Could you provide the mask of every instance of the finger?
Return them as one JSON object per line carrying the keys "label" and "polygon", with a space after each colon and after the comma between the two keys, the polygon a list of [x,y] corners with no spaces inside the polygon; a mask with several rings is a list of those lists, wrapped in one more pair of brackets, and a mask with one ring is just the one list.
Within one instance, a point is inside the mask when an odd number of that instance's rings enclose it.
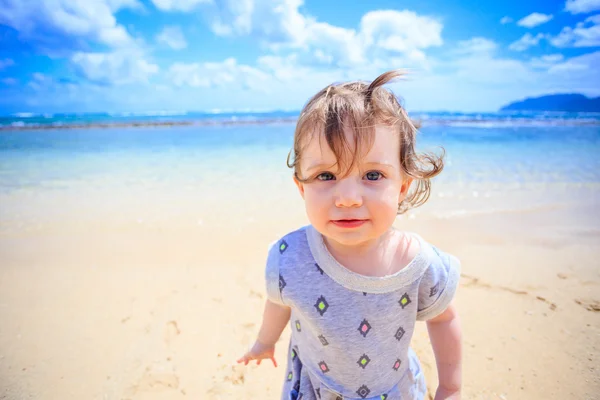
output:
{"label": "finger", "polygon": [[277,367],[277,363],[274,357],[271,357],[271,359],[275,367]]}
{"label": "finger", "polygon": [[263,359],[258,359],[257,361],[257,365],[260,365],[262,360]]}

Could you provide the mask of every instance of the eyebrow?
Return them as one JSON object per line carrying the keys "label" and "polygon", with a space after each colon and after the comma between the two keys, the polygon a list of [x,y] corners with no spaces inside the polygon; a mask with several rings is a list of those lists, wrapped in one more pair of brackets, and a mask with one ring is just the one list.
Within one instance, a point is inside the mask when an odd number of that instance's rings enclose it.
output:
{"label": "eyebrow", "polygon": [[392,168],[394,167],[390,164],[379,162],[366,162],[365,165],[375,165],[387,167]]}
{"label": "eyebrow", "polygon": [[316,170],[318,169],[329,168],[333,167],[336,164],[328,164],[322,163],[320,164],[316,164],[311,166],[307,168],[307,171]]}
{"label": "eyebrow", "polygon": [[[316,170],[325,168],[327,169],[332,167],[336,164],[328,164],[323,163],[319,164],[316,164],[311,166],[307,168],[307,172],[312,170]],[[390,168],[394,168],[391,164],[376,162],[365,162],[367,163],[363,163],[363,165],[374,165],[386,167]]]}

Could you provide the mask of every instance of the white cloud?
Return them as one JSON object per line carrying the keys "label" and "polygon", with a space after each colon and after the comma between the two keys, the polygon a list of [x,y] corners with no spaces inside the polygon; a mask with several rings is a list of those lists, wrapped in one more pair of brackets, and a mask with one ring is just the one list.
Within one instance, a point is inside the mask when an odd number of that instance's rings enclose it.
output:
{"label": "white cloud", "polygon": [[211,3],[211,0],[151,0],[157,8],[163,11],[174,11],[187,12],[197,8],[198,5],[205,3]]}
{"label": "white cloud", "polygon": [[513,19],[512,18],[508,16],[504,16],[500,21],[501,24],[507,24],[513,22]]}
{"label": "white cloud", "polygon": [[59,53],[85,47],[83,40],[94,40],[111,47],[123,47],[133,45],[133,40],[124,27],[118,24],[113,13],[125,7],[136,8],[141,7],[137,0],[98,0],[94,1],[80,0],[42,0],[35,2],[16,0],[4,0],[0,10],[0,24],[7,25],[18,31],[21,38],[28,41],[49,54]]}
{"label": "white cloud", "polygon": [[382,10],[369,12],[362,17],[360,25],[360,34],[363,39],[366,46],[372,46],[388,50],[403,52],[415,49],[422,49],[435,46],[441,46],[443,42],[441,38],[442,24],[434,18],[419,15],[411,11]]}
{"label": "white cloud", "polygon": [[531,35],[529,32],[524,35],[518,40],[514,42],[509,45],[509,49],[516,51],[522,51],[526,50],[531,47],[539,45],[539,41],[547,36],[539,32],[536,36]]}
{"label": "white cloud", "polygon": [[2,70],[8,67],[15,65],[14,61],[11,59],[8,58],[4,59],[0,59],[0,70]]}
{"label": "white cloud", "polygon": [[474,37],[470,39],[458,42],[457,47],[453,51],[458,54],[476,54],[489,53],[494,52],[497,48],[497,44],[493,41],[489,39],[481,37]]}
{"label": "white cloud", "polygon": [[473,82],[477,82],[488,87],[492,87],[498,85],[507,85],[526,82],[532,79],[532,73],[522,61],[512,59],[496,57],[490,54],[475,54],[469,57],[460,58],[453,61],[452,65],[457,68],[456,77],[459,80]]}
{"label": "white cloud", "polygon": [[425,16],[421,16],[411,11],[380,10],[366,13],[362,18],[358,30],[339,27],[309,19],[305,21],[301,37],[296,37],[297,42],[291,43],[290,47],[302,50],[308,48],[311,54],[303,54],[299,62],[330,65],[347,68],[354,68],[380,62],[376,60],[389,60],[400,57],[407,63],[424,67],[426,63],[426,56],[423,50],[433,47],[440,46],[443,42],[441,37],[442,25],[438,20]]}
{"label": "white cloud", "polygon": [[333,26],[329,24],[316,22],[312,22],[307,28],[305,38],[303,38],[302,47],[307,47],[309,51],[313,50],[312,57],[310,52],[305,59],[317,63],[340,65],[348,67],[352,65],[360,64],[365,62],[365,56],[361,38],[359,38],[354,30]]}
{"label": "white cloud", "polygon": [[144,9],[143,8],[142,4],[137,1],[139,0],[105,0],[105,2],[113,12],[117,11],[124,8],[140,9]]}
{"label": "white cloud", "polygon": [[188,44],[179,26],[166,26],[156,37],[157,42],[168,46],[176,50],[180,50],[186,48]]}
{"label": "white cloud", "polygon": [[580,57],[565,59],[561,54],[551,54],[527,61],[502,57],[493,50],[491,45],[482,45],[488,39],[482,38],[475,38],[458,44],[457,48],[446,50],[446,54],[432,60],[432,64],[436,67],[427,73],[422,73],[405,82],[393,85],[394,90],[405,98],[410,110],[451,110],[474,111],[495,110],[515,99],[552,93],[565,92],[577,92],[592,96],[600,96],[600,74],[594,66],[600,64],[600,51]]}
{"label": "white cloud", "polygon": [[562,73],[566,72],[569,73],[579,73],[588,69],[589,65],[575,61],[569,59],[569,61],[550,67],[548,72],[551,74]]}
{"label": "white cloud", "polygon": [[[299,63],[298,56],[297,54],[290,54],[284,57],[275,55],[269,55],[260,57],[257,61],[257,66],[266,73],[278,81],[289,83],[287,82],[297,81],[310,76],[316,72],[313,68]],[[340,72],[328,68],[327,71],[335,71],[336,74]]]}
{"label": "white cloud", "polygon": [[600,0],[567,0],[565,6],[565,10],[573,14],[587,13],[596,11],[600,11]]}
{"label": "white cloud", "polygon": [[141,53],[134,51],[126,51],[123,50],[110,53],[88,53],[80,52],[76,53],[71,57],[71,61],[79,74],[91,82],[108,85],[118,85],[134,83],[143,83],[147,82],[150,76],[157,73],[159,69],[157,65],[150,63],[144,59]]}
{"label": "white cloud", "polygon": [[557,63],[550,67],[548,71],[551,74],[556,74],[564,72],[570,72],[574,71],[578,73],[582,71],[588,71],[594,74],[596,83],[600,81],[600,74],[597,70],[597,66],[600,61],[600,51],[597,52],[571,58],[560,63]]}
{"label": "white cloud", "polygon": [[46,88],[55,84],[55,80],[50,76],[37,72],[32,74],[32,79],[28,83],[28,87],[29,87],[35,90],[40,90]]}
{"label": "white cloud", "polygon": [[545,55],[540,57],[541,60],[547,62],[556,62],[560,61],[564,59],[564,56],[561,54],[552,54],[548,55]]}
{"label": "white cloud", "polygon": [[540,57],[533,57],[530,61],[530,65],[534,68],[539,68],[548,69],[553,66],[564,60],[564,56],[561,54],[550,54],[548,55],[544,55]]}
{"label": "white cloud", "polygon": [[551,44],[556,47],[589,47],[600,46],[600,14],[585,18],[587,19],[582,22],[577,23],[575,28],[568,27],[564,27],[560,33],[560,34],[550,39]]}
{"label": "white cloud", "polygon": [[229,58],[221,62],[193,63],[188,64],[184,63],[173,63],[169,69],[168,75],[173,83],[179,87],[185,86],[198,87],[211,87],[229,85],[242,86],[246,88],[261,91],[265,88],[269,75],[259,69],[246,65],[238,64],[234,58]]}
{"label": "white cloud", "polygon": [[10,78],[3,78],[1,81],[3,84],[8,86],[12,86],[16,85],[19,81],[17,79],[8,77]]}
{"label": "white cloud", "polygon": [[276,75],[278,79],[285,80],[293,79],[296,74],[297,64],[297,55],[293,54],[285,57],[270,55],[259,57],[256,64],[263,69],[267,70]]}
{"label": "white cloud", "polygon": [[600,51],[586,54],[568,59],[549,68],[547,72],[547,78],[542,82],[553,86],[553,90],[557,92],[576,92],[592,96],[600,96],[600,74],[597,67],[600,63]]}
{"label": "white cloud", "polygon": [[302,42],[303,33],[306,23],[306,17],[300,14],[298,9],[302,4],[303,0],[224,0],[213,3],[205,9],[211,27],[216,34],[224,36],[239,36],[253,34],[264,40],[272,42]]}
{"label": "white cloud", "polygon": [[[172,81],[176,86],[183,86],[185,85],[193,87],[211,87],[211,80],[201,72],[203,72],[202,64],[196,63],[191,64],[181,63],[173,63],[169,69],[169,74]],[[228,75],[223,77],[224,80],[231,81],[232,77]]]}
{"label": "white cloud", "polygon": [[[25,97],[15,92],[9,103],[0,97],[0,105],[25,104],[24,109],[41,112],[98,110],[117,111],[179,110],[242,109],[298,109],[315,93],[330,83],[356,79],[371,80],[386,69],[388,65],[375,63],[353,68],[314,68],[298,64],[295,55],[260,57],[255,66],[241,65],[234,60],[224,60],[214,63],[179,64],[179,70],[173,67],[172,71],[181,74],[179,86],[158,81],[157,85],[115,86],[63,83],[40,77],[35,81],[41,88],[35,92],[30,88]],[[439,110],[490,111],[519,98],[562,92],[579,92],[589,96],[600,96],[600,77],[594,65],[600,65],[600,51],[578,57],[560,59],[560,55],[550,54],[537,60],[546,62],[546,66],[535,66],[532,60],[516,60],[502,57],[493,50],[493,42],[484,38],[474,38],[461,44],[459,49],[444,49],[439,58],[430,58],[435,68],[430,71],[413,72],[400,82],[391,84],[390,88],[405,100],[409,110]],[[167,78],[175,78],[170,69]],[[225,73],[224,77],[217,77],[220,70]],[[5,85],[4,91],[13,90]],[[239,90],[243,85],[249,90]]]}
{"label": "white cloud", "polygon": [[531,28],[535,27],[548,22],[553,18],[553,15],[549,15],[535,12],[518,21],[517,24],[524,27]]}
{"label": "white cloud", "polygon": [[388,57],[402,53],[409,59],[415,61],[424,59],[423,49],[442,45],[441,33],[442,23],[433,18],[419,15],[411,11],[380,10],[366,13],[362,18],[358,29],[345,28],[318,21],[313,17],[301,13],[299,9],[303,2],[299,0],[267,0],[263,1],[243,0],[230,0],[215,3],[205,9],[211,27],[214,33],[225,36],[253,35],[274,52],[282,52],[292,50],[301,53],[300,63],[350,67],[372,62],[373,57]]}
{"label": "white cloud", "polygon": [[[144,9],[139,0],[39,0],[35,2],[16,0],[2,0],[4,4],[0,8],[0,24],[6,24],[18,31],[20,39],[32,45],[39,51],[52,57],[65,57],[78,75],[94,84],[111,85],[146,82],[149,77],[158,72],[158,66],[147,61],[140,45],[117,20],[114,14],[125,8]],[[38,86],[47,81],[42,80],[37,74],[37,79],[32,80],[32,84]],[[109,48],[106,52],[101,51],[105,46]],[[90,48],[98,49],[91,53]],[[64,85],[64,79],[59,82]]]}

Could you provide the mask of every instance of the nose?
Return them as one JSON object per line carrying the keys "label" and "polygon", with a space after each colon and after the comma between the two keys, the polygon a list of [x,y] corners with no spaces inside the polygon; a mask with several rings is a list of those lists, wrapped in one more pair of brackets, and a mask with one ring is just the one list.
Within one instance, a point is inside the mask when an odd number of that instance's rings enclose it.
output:
{"label": "nose", "polygon": [[356,180],[350,177],[344,179],[338,180],[336,184],[335,197],[335,203],[336,207],[340,208],[345,207],[360,207],[363,202],[362,193],[360,185]]}

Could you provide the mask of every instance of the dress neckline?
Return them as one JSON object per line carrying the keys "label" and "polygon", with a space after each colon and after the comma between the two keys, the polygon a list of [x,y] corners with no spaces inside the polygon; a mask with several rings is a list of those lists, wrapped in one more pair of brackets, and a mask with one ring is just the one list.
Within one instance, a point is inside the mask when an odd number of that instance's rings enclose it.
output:
{"label": "dress neckline", "polygon": [[312,255],[319,267],[335,281],[346,288],[367,293],[385,293],[394,291],[413,282],[419,278],[428,266],[430,262],[429,248],[424,240],[418,235],[413,233],[409,233],[412,237],[418,241],[420,249],[416,255],[405,267],[393,274],[380,277],[368,276],[357,273],[350,270],[338,262],[330,252],[325,243],[323,236],[311,225],[306,226],[306,234],[310,250]]}

